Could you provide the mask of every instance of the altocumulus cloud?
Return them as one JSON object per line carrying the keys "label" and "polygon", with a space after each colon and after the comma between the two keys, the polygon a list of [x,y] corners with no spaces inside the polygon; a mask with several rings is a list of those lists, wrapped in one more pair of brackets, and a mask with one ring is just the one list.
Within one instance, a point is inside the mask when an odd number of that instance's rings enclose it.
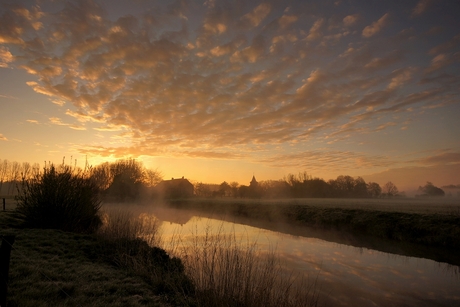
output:
{"label": "altocumulus cloud", "polygon": [[[277,145],[284,149],[258,161],[275,165],[285,165],[279,161],[288,159],[309,168],[309,161],[315,158],[335,166],[335,160],[345,159],[350,167],[376,165],[387,167],[393,162],[384,156],[373,156],[345,151],[331,151],[323,157],[320,152],[304,149],[310,140],[324,144],[349,139],[353,136],[378,132],[393,126],[408,126],[410,113],[446,101],[454,104],[458,93],[458,74],[459,56],[458,31],[443,25],[442,14],[429,16],[429,1],[407,1],[397,6],[382,2],[377,13],[356,1],[347,6],[341,1],[323,1],[314,4],[304,1],[148,1],[144,10],[125,14],[96,0],[58,2],[40,1],[32,5],[28,2],[14,1],[1,7],[0,30],[0,67],[14,67],[24,69],[36,79],[27,83],[35,92],[48,96],[57,108],[64,108],[79,124],[67,124],[61,118],[50,118],[50,123],[80,130],[88,129],[88,124],[100,124],[96,130],[116,132],[131,138],[131,145],[117,148],[81,147],[82,152],[100,154],[155,154],[167,152],[194,157],[238,158],[266,152]],[[428,39],[430,31],[440,26],[442,34],[438,39]],[[449,11],[450,1],[440,1],[445,12]],[[291,145],[301,154],[287,154]]]}

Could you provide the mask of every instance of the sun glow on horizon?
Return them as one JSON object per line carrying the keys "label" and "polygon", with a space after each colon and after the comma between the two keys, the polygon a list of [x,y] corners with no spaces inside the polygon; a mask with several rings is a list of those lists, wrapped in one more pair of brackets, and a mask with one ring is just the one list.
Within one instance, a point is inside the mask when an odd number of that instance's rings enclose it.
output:
{"label": "sun glow on horizon", "polygon": [[96,0],[71,2],[8,0],[0,5],[0,107],[4,118],[0,125],[1,158],[16,161],[57,161],[74,154],[81,166],[87,158],[91,165],[132,157],[144,162],[147,167],[161,170],[165,177],[187,177],[199,182],[220,183],[227,180],[245,183],[255,174],[258,180],[275,180],[305,171],[315,177],[333,179],[340,175],[360,176],[376,181],[391,181],[415,188],[427,181],[434,181],[439,185],[460,183],[460,145],[458,141],[460,102],[460,40],[457,3],[447,0],[436,2],[411,0],[398,5],[388,2],[375,3],[372,8],[355,2],[329,1],[313,4],[298,0],[270,3],[261,1],[243,2],[228,6],[225,0],[217,0],[201,5],[193,2],[167,1],[139,2]]}

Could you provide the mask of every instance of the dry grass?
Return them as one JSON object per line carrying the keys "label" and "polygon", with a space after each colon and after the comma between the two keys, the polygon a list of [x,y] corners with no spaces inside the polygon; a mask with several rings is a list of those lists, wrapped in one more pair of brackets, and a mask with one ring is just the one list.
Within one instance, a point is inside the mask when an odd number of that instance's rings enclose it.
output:
{"label": "dry grass", "polygon": [[316,282],[309,282],[307,278],[284,268],[274,249],[267,252],[259,252],[256,242],[252,242],[243,237],[238,238],[235,234],[224,233],[222,228],[214,230],[207,226],[203,235],[195,231],[192,235],[190,240],[184,241],[181,235],[175,235],[168,246],[170,253],[181,258],[185,266],[185,272],[193,281],[197,290],[196,297],[199,306],[286,306],[316,306],[318,302],[318,295]]}
{"label": "dry grass", "polygon": [[0,212],[0,235],[9,234],[17,235],[11,254],[7,303],[9,307],[49,306],[166,306],[160,299],[154,288],[140,276],[133,274],[127,270],[121,270],[117,267],[100,260],[100,241],[93,236],[45,229],[24,229],[20,227],[21,222],[12,211]]}
{"label": "dry grass", "polygon": [[112,240],[126,239],[131,240],[142,238],[145,241],[151,246],[159,246],[161,242],[160,223],[154,216],[143,213],[137,215],[131,211],[125,210],[118,208],[114,209],[106,208],[104,212],[102,212],[101,217],[103,224],[98,233],[99,236]]}
{"label": "dry grass", "polygon": [[184,266],[179,258],[171,257],[162,249],[158,247],[160,243],[159,224],[157,219],[150,215],[144,213],[137,215],[127,210],[115,209],[109,210],[102,214],[103,225],[100,229],[97,235],[101,239],[102,249],[107,252],[106,260],[114,264],[118,267],[126,269],[133,272],[137,275],[143,276],[156,290],[160,294],[164,295],[168,301],[178,306],[189,305],[193,295],[194,289],[193,284],[184,273]]}

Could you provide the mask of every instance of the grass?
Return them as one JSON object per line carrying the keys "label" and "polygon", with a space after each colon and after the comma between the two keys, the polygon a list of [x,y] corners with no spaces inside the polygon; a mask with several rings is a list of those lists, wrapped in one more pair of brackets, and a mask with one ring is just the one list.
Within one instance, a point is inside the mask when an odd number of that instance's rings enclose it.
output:
{"label": "grass", "polygon": [[[16,238],[11,255],[10,265],[8,295],[8,306],[115,306],[162,306],[181,305],[175,293],[168,292],[163,282],[152,282],[156,279],[151,276],[147,277],[126,264],[122,265],[111,260],[121,257],[114,245],[113,241],[101,236],[78,234],[56,230],[38,229],[26,229],[21,227],[20,220],[13,211],[0,212],[0,235],[15,234]],[[175,278],[186,278],[181,272],[173,272]],[[167,276],[164,266],[155,269]],[[157,267],[157,264],[151,263],[143,267]]]}
{"label": "grass", "polygon": [[[8,296],[8,306],[18,306],[23,307],[34,306],[164,306],[152,287],[140,277],[133,274],[127,270],[121,270],[116,267],[98,260],[95,253],[99,248],[99,241],[92,236],[69,233],[56,230],[18,229],[1,230],[3,232],[14,233],[16,238],[11,255],[10,266]],[[0,212],[1,221],[13,219],[11,212]]]}

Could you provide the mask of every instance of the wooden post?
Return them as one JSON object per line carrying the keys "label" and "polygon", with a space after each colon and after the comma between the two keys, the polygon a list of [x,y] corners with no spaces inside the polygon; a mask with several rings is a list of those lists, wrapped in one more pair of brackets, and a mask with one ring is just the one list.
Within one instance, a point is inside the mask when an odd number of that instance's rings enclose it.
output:
{"label": "wooden post", "polygon": [[7,295],[8,277],[10,258],[12,246],[15,240],[15,235],[8,235],[6,236],[2,236],[2,243],[0,247],[0,307],[6,307]]}
{"label": "wooden post", "polygon": [[3,211],[6,211],[6,201],[4,197],[3,200]]}

